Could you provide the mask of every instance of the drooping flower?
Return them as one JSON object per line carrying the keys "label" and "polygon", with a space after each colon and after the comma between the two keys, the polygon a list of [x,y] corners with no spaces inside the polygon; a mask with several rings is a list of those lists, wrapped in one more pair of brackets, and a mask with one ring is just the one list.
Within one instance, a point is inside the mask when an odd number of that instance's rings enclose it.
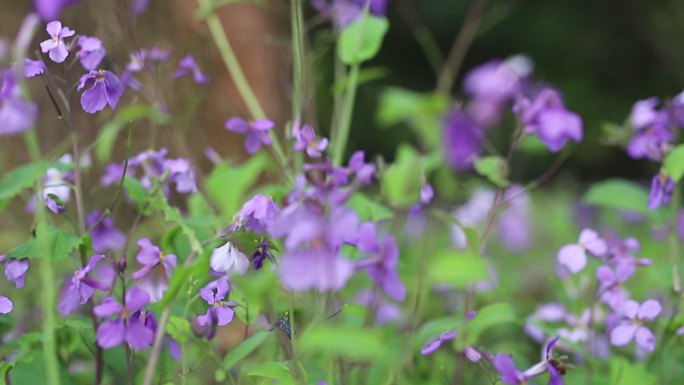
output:
{"label": "drooping flower", "polygon": [[86,266],[76,270],[72,276],[66,280],[62,289],[60,300],[58,305],[58,309],[62,315],[69,315],[79,306],[86,303],[93,295],[95,290],[107,291],[111,288],[108,283],[89,277],[89,273],[93,271],[99,263],[105,259],[106,255],[92,255]]}
{"label": "drooping flower", "polygon": [[309,125],[305,125],[299,129],[293,129],[293,135],[296,141],[293,147],[294,151],[300,152],[305,151],[311,158],[319,158],[328,146],[328,139],[326,138],[317,139],[314,129]]}
{"label": "drooping flower", "polygon": [[278,210],[278,208],[271,198],[263,194],[256,194],[253,198],[246,202],[236,215],[237,218],[238,228],[245,228],[257,233],[265,232],[273,223],[275,221]]}
{"label": "drooping flower", "polygon": [[48,53],[51,60],[57,63],[61,63],[65,61],[69,54],[69,52],[64,39],[75,35],[75,31],[65,26],[64,27],[60,21],[53,21],[48,23],[46,29],[51,38],[42,42],[40,46],[43,53]]}
{"label": "drooping flower", "polygon": [[144,320],[133,318],[132,315],[143,308],[150,302],[150,298],[147,292],[137,287],[133,287],[126,293],[125,300],[125,305],[120,304],[112,297],[108,297],[99,305],[94,308],[94,312],[98,317],[105,318],[118,315],[116,319],[103,322],[97,329],[97,341],[100,346],[106,349],[117,346],[124,342],[134,349],[143,349],[151,345],[154,340],[154,332],[144,324]]}
{"label": "drooping flower", "polygon": [[229,324],[233,319],[235,313],[233,309],[235,304],[231,302],[225,301],[230,291],[230,287],[225,276],[215,281],[211,282],[200,290],[200,297],[205,300],[209,307],[205,314],[197,317],[197,321],[199,325],[204,327],[210,325],[224,326]]}
{"label": "drooping flower", "polygon": [[[92,247],[96,252],[115,251],[120,250],[124,247],[126,239],[124,232],[117,228],[114,223],[114,219],[110,216],[107,216],[100,221],[91,231]],[[95,210],[88,215],[86,222],[89,227],[92,227],[100,217],[101,215],[99,211]]]}
{"label": "drooping flower", "polygon": [[460,109],[456,108],[447,115],[444,121],[443,130],[443,143],[446,160],[451,167],[458,171],[467,171],[473,168],[474,161],[481,154],[484,140],[484,131]]}
{"label": "drooping flower", "polygon": [[607,251],[607,244],[593,229],[584,229],[580,234],[578,243],[565,245],[559,251],[557,257],[559,263],[567,268],[571,273],[575,274],[582,270],[587,265],[587,251],[597,257],[603,256]]}
{"label": "drooping flower", "polygon": [[660,313],[662,308],[660,304],[657,300],[649,299],[640,304],[633,300],[629,300],[625,301],[621,310],[622,316],[626,318],[619,325],[612,329],[610,336],[611,343],[615,346],[624,346],[634,339],[638,347],[646,352],[652,352],[655,347],[655,337],[649,328],[643,325],[643,323],[653,321]]}
{"label": "drooping flower", "polygon": [[25,78],[30,78],[42,75],[46,70],[46,65],[42,60],[38,60],[24,59],[23,64],[23,70]]}
{"label": "drooping flower", "polygon": [[579,142],[583,139],[583,129],[582,120],[579,115],[566,109],[561,96],[558,92],[550,88],[544,88],[535,95],[534,99],[528,99],[523,97],[519,98],[514,107],[514,111],[519,117],[524,127],[526,134],[536,134],[539,138],[551,151],[556,152],[560,151],[565,145],[568,140]]}
{"label": "drooping flower", "polygon": [[179,78],[191,73],[192,73],[195,83],[201,85],[205,84],[209,82],[208,76],[201,71],[194,58],[192,55],[187,55],[179,61],[178,68],[174,74],[174,78]]}
{"label": "drooping flower", "polygon": [[77,90],[81,90],[87,88],[82,94],[80,99],[82,108],[85,112],[93,114],[103,109],[108,105],[110,108],[115,109],[123,93],[123,88],[118,78],[114,73],[104,70],[97,70],[81,76]]}
{"label": "drooping flower", "polygon": [[268,134],[268,133],[275,125],[272,120],[262,119],[258,119],[250,122],[238,117],[234,117],[226,121],[225,126],[229,131],[246,135],[245,147],[248,153],[252,154],[259,150],[263,145],[271,147],[272,141]]}
{"label": "drooping flower", "polygon": [[231,243],[227,241],[224,245],[214,250],[213,251],[210,258],[210,266],[214,271],[228,275],[236,274],[238,275],[242,275],[246,273],[250,264],[246,256]]}
{"label": "drooping flower", "polygon": [[456,333],[450,330],[442,333],[436,338],[432,340],[428,341],[428,342],[421,350],[421,355],[429,355],[433,353],[439,349],[443,343],[447,341],[452,340],[456,337]]}
{"label": "drooping flower", "polygon": [[80,50],[75,54],[78,57],[83,68],[89,71],[95,71],[106,55],[106,51],[103,46],[102,42],[98,38],[86,36],[79,36],[78,43]]}
{"label": "drooping flower", "polygon": [[16,288],[20,289],[24,287],[26,275],[29,268],[29,262],[27,258],[19,259],[11,258],[4,261],[4,256],[0,256],[0,260],[3,260],[5,264],[5,275],[8,280],[14,284]]}
{"label": "drooping flower", "polygon": [[177,263],[177,257],[172,254],[165,255],[160,248],[156,246],[147,238],[141,238],[137,243],[140,249],[135,259],[144,266],[130,276],[131,278],[139,281],[138,286],[149,294],[150,301],[154,302],[161,299],[168,286],[168,279],[171,277],[173,268],[175,268]]}
{"label": "drooping flower", "polygon": [[54,213],[59,213],[65,210],[64,209],[63,204],[69,202],[71,194],[71,189],[65,179],[65,174],[55,168],[48,169],[44,178],[43,199],[48,208]]}
{"label": "drooping flower", "polygon": [[648,205],[651,210],[657,210],[660,206],[669,204],[674,190],[675,184],[674,180],[667,175],[659,173],[653,177],[648,201]]}
{"label": "drooping flower", "polygon": [[388,235],[380,239],[376,234],[375,224],[370,221],[361,225],[358,234],[357,248],[363,253],[372,254],[370,257],[357,261],[357,268],[361,268],[365,269],[375,284],[382,288],[387,295],[398,301],[404,301],[406,294],[406,290],[396,271],[396,267],[399,257],[399,249],[393,236]]}

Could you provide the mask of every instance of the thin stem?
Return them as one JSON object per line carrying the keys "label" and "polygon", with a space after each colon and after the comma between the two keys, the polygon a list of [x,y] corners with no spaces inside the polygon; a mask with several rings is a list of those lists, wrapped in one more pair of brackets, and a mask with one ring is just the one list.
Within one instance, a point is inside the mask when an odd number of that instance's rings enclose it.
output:
{"label": "thin stem", "polygon": [[437,92],[444,94],[449,94],[468,50],[477,33],[481,18],[489,0],[473,0],[466,14],[460,30],[451,48],[445,64],[439,74],[436,88]]}
{"label": "thin stem", "polygon": [[348,78],[348,82],[339,123],[334,136],[335,140],[333,151],[333,165],[338,167],[342,163],[350,131],[354,104],[357,88],[358,79],[360,68],[360,64],[356,63],[351,65]]}
{"label": "thin stem", "polygon": [[679,184],[676,184],[672,195],[671,204],[671,226],[669,234],[668,243],[669,250],[668,254],[672,265],[673,283],[673,288],[674,292],[681,296],[682,292],[682,285],[681,270],[680,255],[678,233],[678,220],[681,202],[680,201],[681,188]]}
{"label": "thin stem", "polygon": [[292,104],[292,116],[293,120],[301,118],[303,111],[303,84],[304,38],[304,24],[302,0],[291,0],[291,19],[292,39],[293,81]]}
{"label": "thin stem", "polygon": [[170,316],[170,308],[166,307],[162,312],[159,322],[155,339],[146,369],[143,384],[146,385],[152,385],[154,375],[161,350],[164,335],[166,331],[166,327]]}

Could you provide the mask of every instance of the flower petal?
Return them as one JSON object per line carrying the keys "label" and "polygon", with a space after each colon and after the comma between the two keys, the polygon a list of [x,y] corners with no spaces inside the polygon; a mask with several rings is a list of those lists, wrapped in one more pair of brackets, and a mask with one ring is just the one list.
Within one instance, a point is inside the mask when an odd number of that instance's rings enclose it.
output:
{"label": "flower petal", "polygon": [[586,254],[584,249],[580,246],[575,244],[571,244],[562,247],[559,251],[557,257],[560,264],[568,268],[571,273],[575,274],[579,272],[586,266],[587,260]]}
{"label": "flower petal", "polygon": [[126,330],[122,319],[115,319],[117,320],[108,321],[103,323],[98,327],[97,334],[97,341],[100,346],[106,349],[114,347],[122,343],[126,334]]}
{"label": "flower petal", "polygon": [[645,351],[650,352],[654,351],[655,345],[655,337],[653,333],[646,327],[642,326],[637,329],[635,336],[635,341],[638,347]]}
{"label": "flower petal", "polygon": [[638,326],[632,323],[624,323],[617,326],[611,331],[610,339],[611,343],[615,346],[625,346],[633,339],[636,332],[638,328]]}
{"label": "flower petal", "polygon": [[641,320],[650,321],[654,320],[660,313],[662,309],[661,305],[657,300],[649,299],[641,304],[637,313],[636,317]]}

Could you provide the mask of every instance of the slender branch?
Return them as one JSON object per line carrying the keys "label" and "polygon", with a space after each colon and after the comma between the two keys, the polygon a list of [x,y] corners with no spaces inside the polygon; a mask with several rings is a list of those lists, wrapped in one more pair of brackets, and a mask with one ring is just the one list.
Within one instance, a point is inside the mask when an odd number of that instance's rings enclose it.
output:
{"label": "slender branch", "polygon": [[464,58],[476,35],[481,19],[483,13],[489,0],[473,0],[466,14],[460,30],[451,48],[445,64],[442,69],[438,77],[436,91],[443,94],[449,94],[462,65]]}
{"label": "slender branch", "polygon": [[335,133],[334,138],[335,139],[333,151],[333,165],[338,167],[342,163],[348,139],[350,133],[353,110],[356,94],[360,66],[359,62],[351,65],[349,73],[347,88],[344,100],[338,128]]}

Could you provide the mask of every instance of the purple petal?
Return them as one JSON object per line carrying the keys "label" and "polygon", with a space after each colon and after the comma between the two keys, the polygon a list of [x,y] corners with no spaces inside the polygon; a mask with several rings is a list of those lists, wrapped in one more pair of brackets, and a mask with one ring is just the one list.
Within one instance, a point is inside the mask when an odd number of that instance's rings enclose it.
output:
{"label": "purple petal", "polygon": [[423,355],[429,355],[433,353],[438,350],[441,346],[443,341],[438,338],[430,341],[421,349],[420,353]]}
{"label": "purple petal", "polygon": [[115,314],[121,313],[123,311],[123,307],[112,297],[108,297],[99,305],[94,307],[94,312],[98,317],[103,318],[109,317]]}
{"label": "purple petal", "polygon": [[651,299],[642,303],[636,315],[636,318],[647,321],[651,321],[655,319],[660,313],[662,309],[660,303],[656,300]]}
{"label": "purple petal", "polygon": [[27,271],[29,267],[29,263],[27,259],[18,260],[14,259],[11,259],[6,262],[5,267],[5,274],[8,280],[14,284],[16,288],[20,289],[24,287],[25,279]]}
{"label": "purple petal", "polygon": [[610,338],[611,343],[615,346],[625,346],[633,339],[636,332],[639,327],[638,325],[631,323],[624,323],[617,326],[611,331]]}
{"label": "purple petal", "polygon": [[231,308],[227,306],[221,306],[216,309],[217,321],[217,325],[220,326],[224,326],[230,323],[232,320],[234,316],[234,310]]}
{"label": "purple petal", "polygon": [[232,132],[239,133],[245,133],[249,131],[249,125],[244,119],[237,117],[233,117],[226,121],[225,128]]}
{"label": "purple petal", "polygon": [[266,119],[257,119],[253,121],[252,121],[251,125],[255,130],[260,131],[267,131],[273,128],[275,125],[273,121]]}
{"label": "purple petal", "polygon": [[501,380],[504,384],[513,385],[517,385],[521,384],[519,373],[517,369],[511,355],[498,354],[493,357],[492,363],[495,369],[501,376]]}
{"label": "purple petal", "polygon": [[641,325],[637,330],[635,336],[635,341],[638,347],[647,352],[652,352],[655,347],[655,337],[653,333],[647,328]]}
{"label": "purple petal", "polygon": [[141,309],[150,303],[150,295],[146,291],[141,289],[137,287],[132,287],[126,294],[126,308],[131,311],[136,311]]}
{"label": "purple petal", "polygon": [[107,104],[107,98],[106,94],[105,85],[101,82],[95,82],[93,86],[87,90],[83,92],[80,99],[82,108],[85,112],[93,114],[97,112],[102,110]]}
{"label": "purple petal", "polygon": [[12,301],[8,298],[0,295],[0,314],[6,314],[10,313],[13,309],[13,305]]}
{"label": "purple petal", "polygon": [[65,61],[69,54],[69,53],[64,43],[60,41],[60,42],[57,43],[56,47],[52,49],[49,51],[49,55],[50,59],[57,63],[61,63]]}
{"label": "purple petal", "polygon": [[51,37],[58,37],[60,32],[62,29],[62,23],[59,21],[52,21],[52,22],[47,23],[46,30]]}
{"label": "purple petal", "polygon": [[628,318],[633,319],[637,318],[637,315],[639,311],[640,306],[639,303],[633,300],[627,300],[624,304],[622,308],[622,312],[624,316]]}
{"label": "purple petal", "polygon": [[154,341],[154,332],[143,323],[138,320],[131,319],[127,325],[125,338],[130,347],[137,350],[144,349],[152,345]]}
{"label": "purple petal", "polygon": [[582,270],[587,264],[587,259],[585,251],[581,246],[575,244],[571,244],[563,247],[559,250],[557,258],[559,263],[564,266],[568,268],[569,271],[575,274]]}
{"label": "purple petal", "polygon": [[110,321],[106,321],[99,326],[97,332],[97,341],[100,346],[106,349],[117,346],[123,342],[126,332],[123,319],[117,319]]}
{"label": "purple petal", "polygon": [[249,154],[253,154],[259,150],[262,146],[262,142],[259,138],[258,136],[253,133],[249,133],[247,137],[245,143],[245,147],[247,151]]}

